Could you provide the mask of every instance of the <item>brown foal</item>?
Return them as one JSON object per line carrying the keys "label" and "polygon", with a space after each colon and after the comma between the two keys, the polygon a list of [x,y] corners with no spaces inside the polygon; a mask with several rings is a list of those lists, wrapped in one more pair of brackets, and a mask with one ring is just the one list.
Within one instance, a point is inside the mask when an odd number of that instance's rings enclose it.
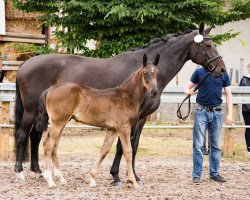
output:
{"label": "brown foal", "polygon": [[144,53],[143,60],[143,65],[131,75],[132,76],[119,87],[108,89],[95,89],[73,83],[64,83],[53,86],[43,92],[40,100],[39,113],[36,122],[36,127],[38,130],[45,131],[50,121],[50,125],[46,133],[43,144],[44,146],[45,168],[43,175],[50,187],[56,187],[52,177],[52,167],[55,175],[63,185],[67,183],[62,174],[59,165],[57,154],[57,148],[62,131],[69,120],[72,118],[85,124],[107,128],[106,136],[100,151],[100,154],[90,173],[90,187],[96,186],[96,179],[100,165],[103,160],[109,151],[115,138],[119,135],[127,165],[128,179],[134,187],[138,187],[132,168],[132,151],[130,137],[131,128],[139,115],[139,109],[148,91],[153,99],[158,94],[157,79],[158,71],[156,67],[159,61],[159,56],[158,54],[153,63],[147,61],[147,57]]}

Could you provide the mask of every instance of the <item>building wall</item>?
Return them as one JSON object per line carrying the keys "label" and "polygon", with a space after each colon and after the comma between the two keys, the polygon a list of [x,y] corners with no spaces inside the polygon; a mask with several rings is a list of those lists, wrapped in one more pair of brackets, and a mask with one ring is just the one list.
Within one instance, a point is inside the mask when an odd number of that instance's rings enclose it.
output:
{"label": "building wall", "polygon": [[[220,46],[218,46],[218,50],[224,61],[229,72],[230,67],[234,69],[233,82],[235,82],[235,70],[239,70],[240,72],[240,58],[244,59],[243,64],[244,68],[244,72],[246,70],[246,66],[250,61],[250,19],[246,20],[233,23],[229,23],[223,26],[212,29],[211,34],[221,34],[229,30],[234,30],[234,32],[241,32],[239,36],[237,36],[237,38],[224,43]],[[197,66],[197,65],[193,63],[189,60],[178,74],[179,78],[179,85],[186,85],[193,72]],[[175,85],[176,79],[173,79],[169,85]],[[244,47],[239,39],[243,40],[246,46]]]}

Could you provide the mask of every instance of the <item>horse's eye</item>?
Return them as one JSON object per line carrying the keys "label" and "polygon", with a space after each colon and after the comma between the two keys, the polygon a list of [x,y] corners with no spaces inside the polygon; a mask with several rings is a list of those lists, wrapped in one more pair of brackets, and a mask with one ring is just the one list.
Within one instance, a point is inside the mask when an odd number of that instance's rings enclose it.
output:
{"label": "horse's eye", "polygon": [[211,46],[211,44],[206,44],[206,47],[210,48]]}

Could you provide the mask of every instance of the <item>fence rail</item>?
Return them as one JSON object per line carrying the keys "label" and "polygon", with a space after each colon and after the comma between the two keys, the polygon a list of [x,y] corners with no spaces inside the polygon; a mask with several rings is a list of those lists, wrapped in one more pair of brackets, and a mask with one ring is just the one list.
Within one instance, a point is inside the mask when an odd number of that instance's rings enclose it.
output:
{"label": "fence rail", "polygon": [[[172,86],[170,87],[166,87],[163,91],[161,97],[161,102],[164,103],[173,103],[171,104],[181,103],[185,96],[184,91],[184,87],[182,86]],[[234,104],[243,104],[250,103],[250,87],[243,87],[235,86],[237,87],[232,87],[232,91],[233,101]],[[0,83],[0,101],[11,102],[15,101],[15,83]],[[191,103],[195,103],[196,95],[191,96]],[[223,91],[223,95],[222,98],[224,104],[225,102],[225,96]]]}

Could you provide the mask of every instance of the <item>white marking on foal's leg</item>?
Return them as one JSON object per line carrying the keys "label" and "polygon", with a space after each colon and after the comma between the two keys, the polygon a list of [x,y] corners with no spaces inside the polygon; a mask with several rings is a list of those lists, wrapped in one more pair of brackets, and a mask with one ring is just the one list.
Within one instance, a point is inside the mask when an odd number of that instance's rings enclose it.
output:
{"label": "white marking on foal's leg", "polygon": [[66,185],[67,183],[67,182],[64,177],[61,171],[55,168],[54,169],[54,176],[59,179],[59,180],[62,185]]}
{"label": "white marking on foal's leg", "polygon": [[23,172],[23,171],[16,173],[16,177],[17,175],[16,181],[25,181],[25,176]]}
{"label": "white marking on foal's leg", "polygon": [[43,172],[43,176],[46,180],[49,186],[49,188],[52,188],[56,186],[55,182],[53,180],[52,176],[52,172],[48,170],[46,170]]}
{"label": "white marking on foal's leg", "polygon": [[90,173],[90,181],[89,186],[92,187],[96,187],[96,182],[95,177],[94,179]]}

